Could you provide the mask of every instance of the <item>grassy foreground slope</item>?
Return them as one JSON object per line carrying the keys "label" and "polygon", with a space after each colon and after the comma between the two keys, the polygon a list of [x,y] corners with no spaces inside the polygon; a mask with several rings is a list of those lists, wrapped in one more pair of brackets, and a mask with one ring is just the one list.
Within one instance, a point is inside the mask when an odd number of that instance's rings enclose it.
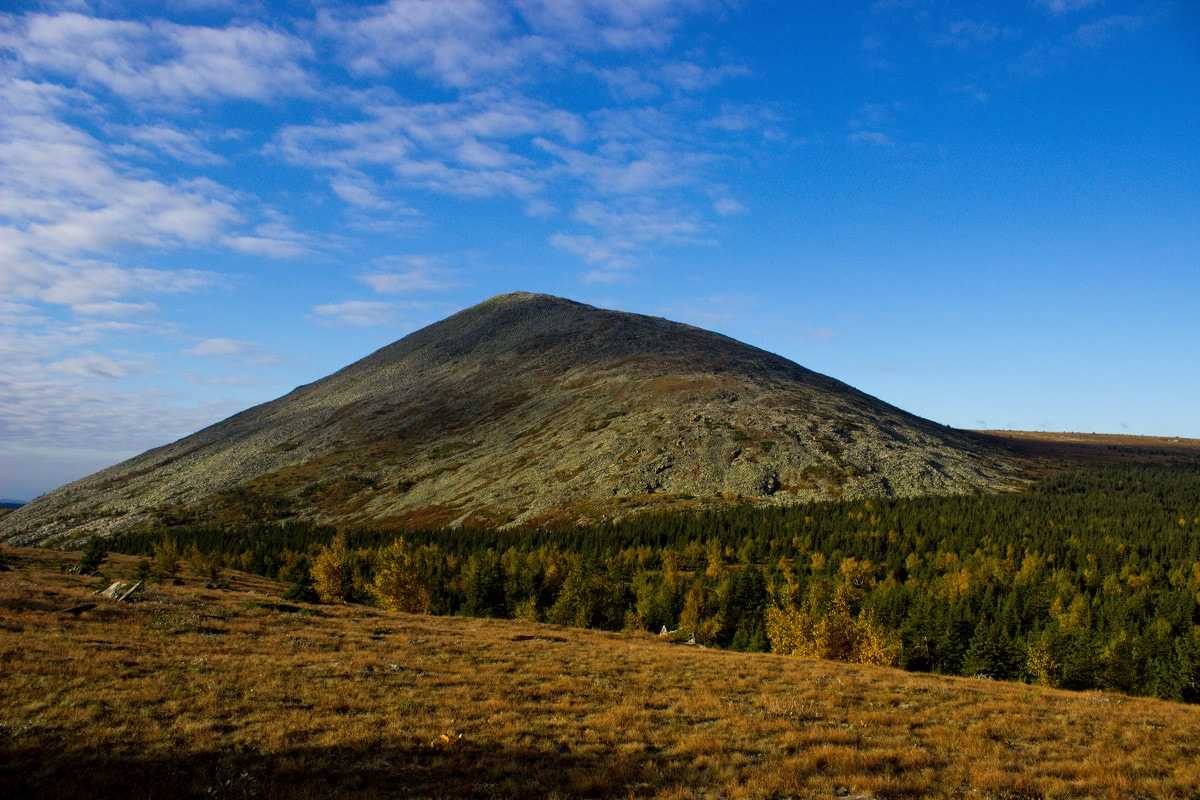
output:
{"label": "grassy foreground slope", "polygon": [[[362,607],[304,606],[279,602],[279,584],[233,572],[227,589],[207,589],[198,578],[152,589],[135,606],[103,602],[76,616],[64,611],[91,598],[96,581],[59,570],[75,557],[52,551],[3,549],[0,579],[0,797],[259,797],[392,796],[467,797],[549,796],[752,797],[1196,797],[1200,781],[1200,707],[1096,693],[1074,693],[982,680],[915,675],[896,670],[672,645],[645,634],[611,634],[510,621],[404,615]],[[132,575],[135,559],[112,555],[103,568],[110,578]]]}

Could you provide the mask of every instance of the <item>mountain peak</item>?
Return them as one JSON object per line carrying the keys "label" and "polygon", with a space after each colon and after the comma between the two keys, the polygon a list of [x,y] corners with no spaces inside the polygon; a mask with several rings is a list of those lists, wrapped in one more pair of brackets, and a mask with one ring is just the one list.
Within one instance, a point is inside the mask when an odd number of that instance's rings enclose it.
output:
{"label": "mountain peak", "polygon": [[565,298],[544,293],[525,291],[514,291],[495,295],[483,301],[478,305],[505,304],[511,304],[535,301],[546,301],[581,305]]}
{"label": "mountain peak", "polygon": [[540,293],[516,292],[497,296],[428,326],[319,381],[44,496],[0,520],[0,537],[20,542],[54,541],[141,524],[305,518],[339,525],[406,528],[451,525],[549,524],[619,516],[645,509],[695,509],[735,502],[790,504],[835,497],[963,492],[1012,484],[1013,464],[978,437],[926,421],[781,357],[712,332],[655,317],[607,310]]}

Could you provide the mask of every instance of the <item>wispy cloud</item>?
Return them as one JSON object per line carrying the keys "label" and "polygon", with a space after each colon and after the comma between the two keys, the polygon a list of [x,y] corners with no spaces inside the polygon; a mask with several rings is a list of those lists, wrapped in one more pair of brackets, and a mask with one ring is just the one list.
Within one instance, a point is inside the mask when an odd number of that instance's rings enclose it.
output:
{"label": "wispy cloud", "polygon": [[[513,4],[494,0],[460,0],[451,4],[409,0],[394,0],[354,10],[326,9],[318,13],[316,30],[336,47],[348,68],[359,75],[378,76],[396,70],[413,71],[448,87],[475,87],[500,78],[518,78],[539,66],[563,64],[579,54],[598,52],[658,51],[667,46],[682,18],[711,4],[698,0],[625,0],[616,4],[607,0],[519,0]],[[714,76],[681,76],[684,81],[712,80]]]}
{"label": "wispy cloud", "polygon": [[460,87],[476,85],[491,77],[513,72],[529,61],[553,57],[558,48],[552,40],[520,32],[510,7],[485,0],[461,0],[452,4],[430,3],[417,0],[393,0],[385,3],[354,11],[324,10],[318,14],[317,30],[335,43],[348,67],[357,74],[380,75],[397,68],[415,71],[449,86]]}
{"label": "wispy cloud", "polygon": [[560,231],[549,236],[549,243],[555,248],[578,256],[594,268],[583,275],[586,283],[608,283],[629,280],[631,268],[647,260],[647,251],[654,245],[696,245],[706,243],[705,226],[686,211],[656,205],[649,201],[640,201],[624,208],[596,201],[580,203],[572,216],[574,220],[587,227],[585,231]]}
{"label": "wispy cloud", "polygon": [[229,97],[265,100],[309,90],[312,82],[302,63],[311,55],[310,45],[292,35],[261,26],[250,25],[221,28],[180,25],[164,21],[144,22],[108,19],[75,13],[60,13],[7,18],[0,29],[0,50],[6,50],[27,69],[74,80],[82,85],[101,88],[129,98],[179,100]]}
{"label": "wispy cloud", "polygon": [[337,303],[314,305],[313,312],[318,321],[331,324],[341,324],[360,327],[382,326],[395,322],[397,307],[391,303],[375,301],[346,301]]}
{"label": "wispy cloud", "polygon": [[1123,33],[1135,31],[1142,27],[1146,22],[1144,17],[1132,15],[1112,15],[1079,26],[1074,33],[1074,41],[1085,48],[1098,48],[1107,44],[1113,39]]}
{"label": "wispy cloud", "polygon": [[115,149],[119,152],[135,155],[142,153],[165,156],[181,162],[202,166],[216,165],[225,163],[225,159],[208,148],[196,134],[162,123],[145,125],[129,126],[117,131],[131,144],[118,145]]}
{"label": "wispy cloud", "polygon": [[1100,0],[1033,0],[1035,5],[1054,15],[1061,15],[1086,9],[1099,5]]}
{"label": "wispy cloud", "polygon": [[751,70],[743,65],[727,64],[716,66],[707,66],[689,61],[678,61],[665,64],[658,70],[658,74],[665,83],[674,88],[687,92],[699,92],[713,88],[730,79],[751,76]]}
{"label": "wispy cloud", "polygon": [[292,163],[332,170],[333,191],[356,206],[378,205],[387,202],[379,193],[378,185],[365,178],[364,169],[382,169],[394,184],[462,197],[533,196],[545,186],[545,174],[533,162],[513,151],[513,144],[537,136],[551,136],[569,141],[582,137],[583,123],[576,115],[518,95],[493,90],[465,95],[454,102],[411,104],[396,100],[367,103],[363,109],[366,118],[339,124],[289,126],[281,130],[273,149]]}
{"label": "wispy cloud", "polygon": [[1053,40],[1040,42],[1024,51],[1012,64],[1012,69],[1015,73],[1028,77],[1041,77],[1054,70],[1063,68],[1082,53],[1099,50],[1109,46],[1124,35],[1138,31],[1148,24],[1149,18],[1136,15],[1119,14],[1102,17],[1076,26],[1073,31]]}
{"label": "wispy cloud", "polygon": [[207,338],[199,341],[194,345],[184,350],[184,354],[199,357],[226,357],[243,355],[254,350],[256,346],[252,343],[247,341],[229,338]]}
{"label": "wispy cloud", "polygon": [[972,48],[1015,37],[1018,33],[1013,28],[985,20],[959,19],[947,23],[942,30],[931,37],[931,41],[936,45],[951,47],[964,51]]}
{"label": "wispy cloud", "polygon": [[732,216],[744,214],[748,212],[747,207],[741,202],[729,196],[719,196],[713,199],[713,209],[721,216]]}
{"label": "wispy cloud", "polygon": [[446,267],[440,259],[427,256],[410,256],[387,257],[376,260],[374,270],[359,275],[358,279],[378,293],[385,294],[411,293],[443,291],[460,285],[452,270]]}
{"label": "wispy cloud", "polygon": [[84,378],[93,378],[112,379],[125,377],[131,373],[135,366],[132,362],[119,361],[98,353],[86,353],[63,359],[49,364],[48,368],[53,371]]}
{"label": "wispy cloud", "polygon": [[881,147],[893,147],[897,141],[891,130],[895,128],[896,115],[904,106],[898,102],[873,102],[863,104],[855,115],[848,120],[847,127],[851,130],[847,135],[848,141],[854,144],[871,145]]}
{"label": "wispy cloud", "polygon": [[860,130],[848,133],[848,139],[853,143],[888,147],[895,144],[894,140],[887,134],[879,131],[865,130]]}
{"label": "wispy cloud", "polygon": [[137,303],[114,301],[78,303],[71,305],[72,310],[77,314],[90,317],[118,317],[143,316],[157,311],[157,305],[153,303]]}

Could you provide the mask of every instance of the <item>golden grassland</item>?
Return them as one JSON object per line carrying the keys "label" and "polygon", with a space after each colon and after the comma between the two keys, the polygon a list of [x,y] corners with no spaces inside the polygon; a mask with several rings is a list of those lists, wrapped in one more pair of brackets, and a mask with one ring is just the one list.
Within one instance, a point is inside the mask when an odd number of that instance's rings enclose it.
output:
{"label": "golden grassland", "polygon": [[983,430],[976,433],[1008,449],[1015,455],[1028,459],[1036,472],[1049,466],[1055,468],[1107,464],[1155,464],[1194,463],[1200,455],[1200,439],[1126,434],[1111,434],[1002,430]]}
{"label": "golden grassland", "polygon": [[[981,680],[918,675],[890,669],[672,645],[649,635],[600,633],[510,621],[414,616],[361,607],[289,604],[279,600],[279,584],[232,572],[226,588],[206,588],[202,579],[185,574],[181,584],[153,585],[138,604],[118,604],[89,596],[99,580],[65,573],[60,567],[76,557],[53,551],[3,549],[9,571],[0,572],[0,797],[114,797],[728,797],[1200,797],[1200,708],[1100,693],[1075,693]],[[133,575],[135,559],[112,555],[103,567],[108,578]],[[64,611],[84,601],[98,605],[76,616]]]}

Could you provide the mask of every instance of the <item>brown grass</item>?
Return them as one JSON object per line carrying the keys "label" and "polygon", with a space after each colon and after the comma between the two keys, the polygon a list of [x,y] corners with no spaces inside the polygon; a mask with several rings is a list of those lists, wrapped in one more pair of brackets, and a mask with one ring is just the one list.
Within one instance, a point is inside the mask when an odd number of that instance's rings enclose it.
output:
{"label": "brown grass", "polygon": [[1193,463],[1200,454],[1200,439],[1119,434],[1014,431],[1010,430],[988,430],[975,432],[993,443],[1009,450],[1019,456],[1029,458],[1045,466],[1067,466],[1136,463],[1156,464]]}
{"label": "brown grass", "polygon": [[[131,606],[105,602],[77,617],[61,612],[89,597],[97,581],[60,572],[61,552],[5,549],[12,571],[0,572],[0,797],[324,797],[328,796],[527,797],[1192,797],[1200,796],[1200,708],[1098,693],[1079,694],[990,681],[915,675],[888,669],[673,646],[650,636],[606,634],[507,621],[421,617],[354,607],[290,605],[278,600],[279,585],[251,576],[231,573],[229,590],[208,589],[191,576],[181,585],[153,586],[142,602]],[[117,555],[104,565],[111,578],[131,574],[135,560]]]}

